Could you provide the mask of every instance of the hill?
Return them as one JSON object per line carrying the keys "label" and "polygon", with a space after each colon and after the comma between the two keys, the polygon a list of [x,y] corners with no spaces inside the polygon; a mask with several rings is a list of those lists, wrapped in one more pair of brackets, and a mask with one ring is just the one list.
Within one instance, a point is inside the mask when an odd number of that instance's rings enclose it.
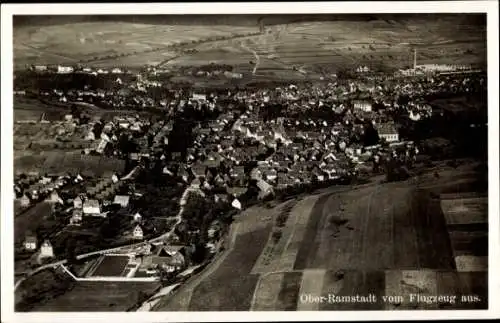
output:
{"label": "hill", "polygon": [[[419,63],[453,63],[484,64],[486,57],[486,28],[484,15],[425,15],[298,15],[152,16],[121,16],[113,17],[89,16],[84,18],[71,16],[16,17],[14,32],[14,49],[15,65],[19,67],[29,64],[73,64],[78,62],[98,66],[136,66],[165,64],[169,66],[198,65],[221,62],[235,66],[238,71],[250,74],[254,71],[253,78],[312,77],[322,69],[366,65],[374,68],[387,67],[394,68],[407,66],[411,60],[411,49],[419,46]],[[265,33],[259,34],[259,21],[265,25]]]}

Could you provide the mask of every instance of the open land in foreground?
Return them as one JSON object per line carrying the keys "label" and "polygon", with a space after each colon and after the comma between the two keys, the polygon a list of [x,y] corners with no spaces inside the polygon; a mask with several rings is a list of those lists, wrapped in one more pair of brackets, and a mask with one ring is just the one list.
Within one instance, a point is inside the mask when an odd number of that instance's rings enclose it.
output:
{"label": "open land in foreground", "polygon": [[[487,307],[487,263],[484,259],[484,251],[474,250],[472,241],[487,243],[487,216],[479,226],[464,213],[461,227],[454,226],[443,213],[440,196],[453,193],[458,197],[473,191],[476,195],[486,191],[486,179],[475,170],[477,165],[464,163],[456,168],[441,165],[406,182],[388,183],[376,183],[309,196],[293,203],[292,208],[287,201],[269,210],[263,209],[253,213],[245,212],[235,224],[234,243],[202,276],[189,282],[170,297],[164,299],[156,306],[155,311],[283,310],[430,309],[446,308],[477,309]],[[375,295],[379,301],[372,303],[325,303],[317,304],[300,301],[300,294],[318,295],[336,294],[340,296]],[[455,305],[445,301],[433,302],[409,302],[410,294],[425,295],[459,295]],[[272,239],[274,220],[284,209],[289,209],[289,215],[278,241]],[[405,299],[382,302],[382,296],[402,295]],[[472,295],[478,299],[461,302],[460,295]],[[439,179],[433,175],[435,171],[440,173]]]}

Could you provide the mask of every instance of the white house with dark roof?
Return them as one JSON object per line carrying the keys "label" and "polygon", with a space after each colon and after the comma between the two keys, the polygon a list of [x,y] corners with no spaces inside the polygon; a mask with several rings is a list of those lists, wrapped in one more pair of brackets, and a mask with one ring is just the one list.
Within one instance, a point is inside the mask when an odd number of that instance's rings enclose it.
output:
{"label": "white house with dark roof", "polygon": [[394,125],[392,124],[382,124],[377,127],[378,134],[380,139],[384,139],[388,142],[395,142],[399,141],[399,135]]}
{"label": "white house with dark roof", "polygon": [[125,195],[116,195],[113,201],[113,204],[118,204],[122,207],[126,207],[129,205],[130,197],[131,196]]}
{"label": "white house with dark roof", "polygon": [[354,101],[353,102],[353,108],[356,110],[360,110],[365,112],[369,112],[372,111],[372,104],[369,102],[365,100],[356,100]]}
{"label": "white house with dark roof", "polygon": [[142,228],[138,225],[134,228],[132,235],[133,234],[134,239],[143,239],[144,235]]}
{"label": "white house with dark roof", "polygon": [[86,215],[99,215],[101,212],[101,207],[99,201],[95,199],[88,199],[90,200],[86,200],[83,204],[83,213]]}
{"label": "white house with dark roof", "polygon": [[37,240],[36,236],[30,234],[26,236],[24,243],[24,249],[28,251],[35,251],[37,248],[38,247]]}
{"label": "white house with dark roof", "polygon": [[42,244],[41,246],[40,253],[40,258],[50,258],[54,257],[54,254],[52,245],[49,240],[45,240]]}

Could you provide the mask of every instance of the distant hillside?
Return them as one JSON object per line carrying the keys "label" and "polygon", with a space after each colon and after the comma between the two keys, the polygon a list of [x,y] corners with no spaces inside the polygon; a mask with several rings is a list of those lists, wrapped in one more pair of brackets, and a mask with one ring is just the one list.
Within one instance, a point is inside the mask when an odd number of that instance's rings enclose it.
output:
{"label": "distant hillside", "polygon": [[247,15],[235,14],[233,15],[72,15],[14,16],[13,23],[15,27],[41,25],[50,25],[67,24],[87,22],[124,22],[152,24],[210,25],[214,24],[221,25],[251,26],[256,25],[262,20],[267,25],[283,24],[313,21],[361,21],[384,20],[403,21],[407,19],[413,19],[424,20],[429,19],[433,20],[443,18],[453,18],[470,23],[481,25],[485,23],[486,19],[484,14],[383,14],[376,15],[372,14],[295,14],[286,15],[282,14],[258,15]]}

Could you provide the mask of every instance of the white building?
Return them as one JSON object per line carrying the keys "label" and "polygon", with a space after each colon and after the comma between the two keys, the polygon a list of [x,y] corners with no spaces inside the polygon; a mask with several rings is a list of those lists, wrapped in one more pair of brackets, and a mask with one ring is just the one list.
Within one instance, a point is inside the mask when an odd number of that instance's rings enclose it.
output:
{"label": "white building", "polygon": [[360,110],[365,112],[369,112],[372,111],[372,104],[369,102],[368,101],[356,100],[357,101],[353,101],[353,106],[355,110]]}
{"label": "white building", "polygon": [[399,141],[399,135],[396,129],[393,124],[383,124],[378,127],[377,131],[378,131],[379,138],[382,139],[386,140],[388,142],[395,142]]}
{"label": "white building", "polygon": [[206,101],[206,95],[204,94],[198,94],[194,93],[192,96],[192,100],[195,101]]}
{"label": "white building", "polygon": [[123,195],[116,195],[114,199],[113,204],[118,204],[122,207],[127,207],[129,203],[130,197],[131,196]]}
{"label": "white building", "polygon": [[53,191],[50,195],[46,200],[47,202],[52,203],[56,203],[63,204],[63,200],[61,199],[56,191]]}
{"label": "white building", "polygon": [[83,201],[81,197],[79,196],[78,196],[73,200],[73,204],[74,208],[79,209],[81,209],[83,206]]}
{"label": "white building", "polygon": [[98,200],[93,199],[89,199],[83,203],[83,213],[86,215],[97,215],[101,213],[101,207]]}
{"label": "white building", "polygon": [[24,208],[29,206],[30,204],[30,200],[24,193],[23,195],[20,199],[19,197],[20,206]]}
{"label": "white building", "polygon": [[142,216],[138,213],[134,214],[133,218],[135,222],[140,222],[142,220]]}
{"label": "white building", "polygon": [[68,74],[73,72],[74,71],[73,67],[67,66],[58,66],[57,69],[57,73],[62,74]]}
{"label": "white building", "polygon": [[143,232],[142,228],[138,225],[134,228],[133,233],[133,237],[136,239],[143,239]]}
{"label": "white building", "polygon": [[238,199],[234,199],[231,205],[235,208],[239,210],[241,210],[242,206],[240,201]]}
{"label": "white building", "polygon": [[35,251],[37,248],[37,240],[35,236],[30,236],[32,235],[28,236],[27,236],[25,240],[24,245],[25,250],[31,251]]}
{"label": "white building", "polygon": [[72,216],[70,219],[70,224],[73,225],[80,225],[83,219],[83,213],[81,209],[74,209],[73,212]]}
{"label": "white building", "polygon": [[51,241],[45,240],[41,246],[40,253],[40,258],[50,258],[54,257],[53,247],[52,246],[50,242]]}

